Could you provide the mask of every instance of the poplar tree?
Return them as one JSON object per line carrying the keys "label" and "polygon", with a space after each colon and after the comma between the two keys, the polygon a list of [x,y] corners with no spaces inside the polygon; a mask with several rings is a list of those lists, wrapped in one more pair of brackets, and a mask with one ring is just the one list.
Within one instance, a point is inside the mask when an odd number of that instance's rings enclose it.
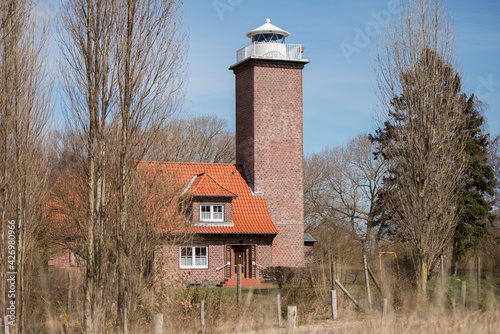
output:
{"label": "poplar tree", "polygon": [[[81,176],[87,183],[86,195],[85,256],[86,269],[85,284],[85,328],[87,333],[105,333],[105,324],[114,314],[118,328],[124,330],[128,323],[124,315],[126,310],[132,316],[142,285],[142,273],[155,241],[144,237],[144,214],[135,217],[131,214],[136,211],[137,195],[140,190],[136,174],[138,162],[146,156],[152,144],[159,139],[159,131],[168,118],[181,109],[184,95],[185,77],[184,67],[187,48],[187,37],[184,32],[180,7],[182,1],[174,0],[69,0],[62,6],[62,20],[64,28],[60,40],[63,58],[64,76],[70,122],[85,143],[85,167]],[[110,273],[116,273],[117,284],[110,279]],[[116,314],[111,300],[116,297]]]}
{"label": "poplar tree", "polygon": [[402,1],[399,16],[393,18],[380,40],[373,64],[377,82],[377,91],[384,123],[371,138],[379,147],[380,153],[387,162],[389,175],[385,180],[385,185],[391,189],[382,194],[387,217],[395,223],[406,244],[413,261],[419,296],[426,299],[427,281],[430,267],[451,242],[459,219],[458,192],[462,184],[462,174],[465,169],[464,147],[463,138],[457,135],[463,127],[459,98],[461,86],[460,76],[455,69],[453,36],[451,22],[441,0],[418,0],[414,1]]}
{"label": "poplar tree", "polygon": [[106,148],[110,141],[108,137],[112,107],[115,102],[114,86],[116,81],[114,63],[116,1],[92,0],[68,0],[62,7],[62,23],[65,30],[61,33],[60,42],[63,60],[61,64],[67,99],[68,124],[79,129],[84,143],[85,159],[81,177],[86,184],[85,202],[86,216],[84,230],[84,258],[86,267],[84,282],[84,317],[86,333],[105,333],[107,294],[111,285],[107,276],[109,271],[106,267],[110,244],[109,215],[106,209],[109,190],[107,188],[107,166],[109,159]]}

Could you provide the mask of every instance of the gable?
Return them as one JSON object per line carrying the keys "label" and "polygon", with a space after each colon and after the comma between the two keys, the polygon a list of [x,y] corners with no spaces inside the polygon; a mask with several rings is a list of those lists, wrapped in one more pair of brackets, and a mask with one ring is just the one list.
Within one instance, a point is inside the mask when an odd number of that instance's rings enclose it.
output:
{"label": "gable", "polygon": [[237,197],[237,194],[230,191],[221,185],[206,172],[201,174],[195,175],[186,188],[183,193],[191,194],[193,196],[216,197]]}

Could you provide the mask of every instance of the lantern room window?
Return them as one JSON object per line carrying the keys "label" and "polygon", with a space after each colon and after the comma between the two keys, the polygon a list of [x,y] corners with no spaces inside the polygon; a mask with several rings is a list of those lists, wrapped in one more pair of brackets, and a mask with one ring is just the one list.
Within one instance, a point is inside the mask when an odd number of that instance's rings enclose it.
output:
{"label": "lantern room window", "polygon": [[271,33],[263,33],[259,34],[256,34],[252,36],[252,42],[265,42],[269,43],[270,42],[281,43],[285,43],[285,37],[283,34]]}

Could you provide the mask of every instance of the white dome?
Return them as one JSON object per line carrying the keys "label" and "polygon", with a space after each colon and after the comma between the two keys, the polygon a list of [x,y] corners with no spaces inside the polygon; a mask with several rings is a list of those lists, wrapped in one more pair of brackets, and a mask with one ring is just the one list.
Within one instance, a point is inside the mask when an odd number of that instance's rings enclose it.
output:
{"label": "white dome", "polygon": [[267,19],[265,24],[264,24],[257,28],[247,33],[246,36],[250,38],[254,35],[258,34],[267,33],[271,33],[280,34],[284,36],[285,37],[289,37],[290,33],[281,29],[270,23],[270,19]]}

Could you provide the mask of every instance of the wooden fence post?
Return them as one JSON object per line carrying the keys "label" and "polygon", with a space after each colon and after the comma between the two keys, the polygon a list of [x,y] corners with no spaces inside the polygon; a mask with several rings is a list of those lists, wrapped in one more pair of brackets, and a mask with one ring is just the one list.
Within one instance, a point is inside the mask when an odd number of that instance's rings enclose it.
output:
{"label": "wooden fence post", "polygon": [[359,309],[359,305],[358,303],[354,298],[341,284],[338,280],[335,280],[335,282],[339,287],[347,296]]}
{"label": "wooden fence post", "polygon": [[10,334],[10,328],[8,322],[8,316],[4,316],[0,318],[0,323],[2,323],[2,326],[0,326],[1,329],[3,334]]}
{"label": "wooden fence post", "polygon": [[72,270],[68,271],[68,300],[67,309],[67,313],[70,314],[72,310]]}
{"label": "wooden fence post", "polygon": [[372,303],[371,299],[371,295],[369,281],[367,266],[367,262],[366,255],[363,255],[363,261],[364,273],[365,283],[367,295],[368,306],[371,310]]}
{"label": "wooden fence post", "polygon": [[462,307],[465,308],[466,300],[466,281],[462,281],[461,295],[461,299]]}
{"label": "wooden fence post", "polygon": [[335,320],[336,320],[338,316],[337,307],[337,301],[336,290],[331,290],[331,301],[332,315],[332,319]]}
{"label": "wooden fence post", "polygon": [[383,301],[382,319],[382,326],[385,326],[386,322],[387,312],[387,308],[388,302],[387,298],[384,298]]}
{"label": "wooden fence post", "polygon": [[287,309],[287,328],[286,332],[289,333],[294,333],[296,324],[297,314],[297,306],[288,306]]}
{"label": "wooden fence post", "polygon": [[205,303],[203,299],[200,303],[200,318],[201,332],[202,334],[205,333],[205,317],[204,312],[205,314],[205,307],[204,309]]}
{"label": "wooden fence post", "polygon": [[336,272],[335,261],[331,261],[331,274],[332,284],[331,297],[332,317],[333,320],[336,320],[338,316],[337,307],[336,283],[335,285],[336,278]]}
{"label": "wooden fence post", "polygon": [[153,333],[156,334],[163,334],[163,314],[155,314],[153,317]]}
{"label": "wooden fence post", "polygon": [[382,290],[375,277],[373,273],[369,267],[367,265],[367,270],[375,285],[380,294],[383,296],[383,294]]}
{"label": "wooden fence post", "polygon": [[279,292],[277,295],[277,304],[278,318],[278,322],[280,328],[282,326],[281,309],[281,296]]}
{"label": "wooden fence post", "polygon": [[440,262],[441,276],[441,290],[444,291],[444,259],[443,255],[440,255]]}
{"label": "wooden fence post", "polygon": [[335,261],[332,261],[331,264],[331,272],[332,286],[332,290],[334,290],[336,289],[335,282],[336,278],[336,274]]}
{"label": "wooden fence post", "polygon": [[242,268],[241,264],[238,264],[237,267],[237,301],[238,303],[241,302],[242,298],[241,292],[241,288],[242,280],[241,282],[242,276]]}
{"label": "wooden fence post", "polygon": [[128,312],[127,308],[124,308],[123,314],[124,312],[124,317],[123,330],[124,334],[128,334]]}
{"label": "wooden fence post", "polygon": [[480,267],[480,258],[478,255],[477,260],[477,308],[481,307],[480,306],[480,280],[481,282],[480,275],[481,270]]}

